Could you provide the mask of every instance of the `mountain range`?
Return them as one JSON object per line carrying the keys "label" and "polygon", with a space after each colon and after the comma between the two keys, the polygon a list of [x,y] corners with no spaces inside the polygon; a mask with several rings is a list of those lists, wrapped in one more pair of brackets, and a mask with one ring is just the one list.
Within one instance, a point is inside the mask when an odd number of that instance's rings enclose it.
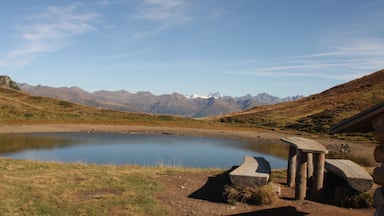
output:
{"label": "mountain range", "polygon": [[121,111],[138,112],[156,114],[164,114],[179,115],[189,117],[202,117],[215,116],[249,109],[256,106],[292,101],[302,98],[304,96],[298,96],[282,98],[276,97],[265,93],[261,93],[255,96],[248,95],[241,97],[236,97],[224,96],[219,93],[213,93],[205,95],[192,95],[186,96],[178,93],[168,94],[156,96],[149,92],[144,92],[131,93],[125,90],[115,91],[110,91],[104,90],[93,92],[89,92],[77,87],[52,87],[39,85],[35,86],[23,83],[17,83],[21,90],[35,96],[51,97],[56,99],[63,100],[90,106]]}
{"label": "mountain range", "polygon": [[[274,129],[303,131],[313,133],[329,133],[329,128],[333,125],[384,100],[384,69],[331,88],[320,93],[311,95],[297,100],[279,103],[271,105],[256,106],[248,110],[200,119],[195,119],[172,115],[158,115],[134,112],[125,112],[88,106],[59,99],[32,95],[20,90],[15,82],[4,76],[0,78],[0,121],[7,124],[42,123],[58,123],[123,124],[164,125],[168,126],[209,128],[222,126],[256,128],[264,127]],[[118,91],[121,95],[129,97],[133,95],[137,98],[143,98],[149,101],[155,97],[147,92],[136,93],[131,95],[125,91]],[[162,96],[167,98],[187,100],[185,96],[177,94]],[[203,100],[215,103],[220,100],[213,97]],[[73,88],[77,94],[83,92],[77,88]],[[104,93],[108,95],[109,91],[102,91],[97,94]],[[109,102],[113,107],[117,103]]]}

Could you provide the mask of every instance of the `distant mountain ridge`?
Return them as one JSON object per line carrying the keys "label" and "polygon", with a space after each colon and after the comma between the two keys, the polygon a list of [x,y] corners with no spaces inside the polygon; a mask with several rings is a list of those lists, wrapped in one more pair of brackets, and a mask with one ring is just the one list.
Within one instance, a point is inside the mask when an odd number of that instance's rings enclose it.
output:
{"label": "distant mountain ridge", "polygon": [[214,93],[210,93],[202,95],[195,94],[189,95],[183,95],[186,97],[190,99],[200,98],[205,99],[213,98],[217,99],[223,97],[224,97],[224,95],[218,92]]}
{"label": "distant mountain ridge", "polygon": [[49,97],[81,104],[97,107],[122,111],[139,112],[158,114],[165,114],[180,115],[190,117],[204,117],[220,115],[249,109],[256,106],[292,101],[302,98],[304,96],[298,96],[282,98],[277,97],[264,93],[259,94],[255,96],[248,95],[241,97],[235,97],[225,96],[219,93],[213,93],[205,95],[194,95],[186,96],[178,93],[168,94],[156,96],[149,92],[143,92],[131,93],[125,90],[113,91],[102,90],[91,93],[77,87],[52,87],[39,85],[35,86],[27,84],[17,84],[21,89],[31,95]]}

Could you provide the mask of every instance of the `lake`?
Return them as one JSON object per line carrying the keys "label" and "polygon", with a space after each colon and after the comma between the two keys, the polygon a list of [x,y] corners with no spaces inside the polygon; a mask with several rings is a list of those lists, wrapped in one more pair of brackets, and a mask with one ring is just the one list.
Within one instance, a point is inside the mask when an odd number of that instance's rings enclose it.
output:
{"label": "lake", "polygon": [[272,168],[286,168],[287,164],[288,147],[277,140],[272,140],[258,139],[246,140],[219,138],[189,136],[134,134],[100,133],[33,133],[31,134],[4,134],[0,135],[0,156],[21,159],[48,161],[69,162],[76,162],[98,164],[132,164],[146,166],[170,166],[189,167],[212,168],[229,168],[235,165],[241,164],[244,156],[261,156],[267,159],[270,163]]}

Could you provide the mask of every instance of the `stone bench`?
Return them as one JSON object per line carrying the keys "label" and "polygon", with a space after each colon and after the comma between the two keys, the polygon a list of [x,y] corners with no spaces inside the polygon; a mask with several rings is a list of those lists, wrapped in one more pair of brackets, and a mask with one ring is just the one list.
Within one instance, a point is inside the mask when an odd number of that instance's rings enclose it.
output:
{"label": "stone bench", "polygon": [[254,185],[261,186],[267,184],[269,180],[271,172],[271,168],[269,162],[262,157],[257,157],[245,156],[243,162],[239,167],[235,169],[229,174],[232,184],[243,187],[252,186],[256,186]]}
{"label": "stone bench", "polygon": [[373,179],[369,173],[362,167],[350,160],[336,159],[326,159],[325,162],[325,167],[327,171],[332,173],[341,178],[353,189],[359,192],[363,192],[367,191],[371,189],[373,185]]}

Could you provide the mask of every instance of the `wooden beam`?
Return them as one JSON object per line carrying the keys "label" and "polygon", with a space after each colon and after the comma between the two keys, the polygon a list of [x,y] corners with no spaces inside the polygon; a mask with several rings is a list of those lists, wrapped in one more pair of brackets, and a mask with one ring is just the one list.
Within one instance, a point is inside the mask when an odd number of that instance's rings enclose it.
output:
{"label": "wooden beam", "polygon": [[376,146],[376,147],[374,151],[374,155],[375,161],[379,163],[383,163],[384,161],[384,146],[380,145]]}
{"label": "wooden beam", "polygon": [[376,140],[381,143],[383,144],[384,142],[384,114],[381,114],[373,119],[372,124],[373,129],[374,127],[374,132],[373,134]]}
{"label": "wooden beam", "polygon": [[360,132],[366,132],[373,131],[374,129],[371,124],[374,118],[376,118],[376,117],[384,112],[384,102],[375,105],[347,119],[332,127],[330,130],[331,133]]}
{"label": "wooden beam", "polygon": [[384,114],[381,114],[377,116],[373,119],[372,123],[372,126],[375,132],[384,132]]}

